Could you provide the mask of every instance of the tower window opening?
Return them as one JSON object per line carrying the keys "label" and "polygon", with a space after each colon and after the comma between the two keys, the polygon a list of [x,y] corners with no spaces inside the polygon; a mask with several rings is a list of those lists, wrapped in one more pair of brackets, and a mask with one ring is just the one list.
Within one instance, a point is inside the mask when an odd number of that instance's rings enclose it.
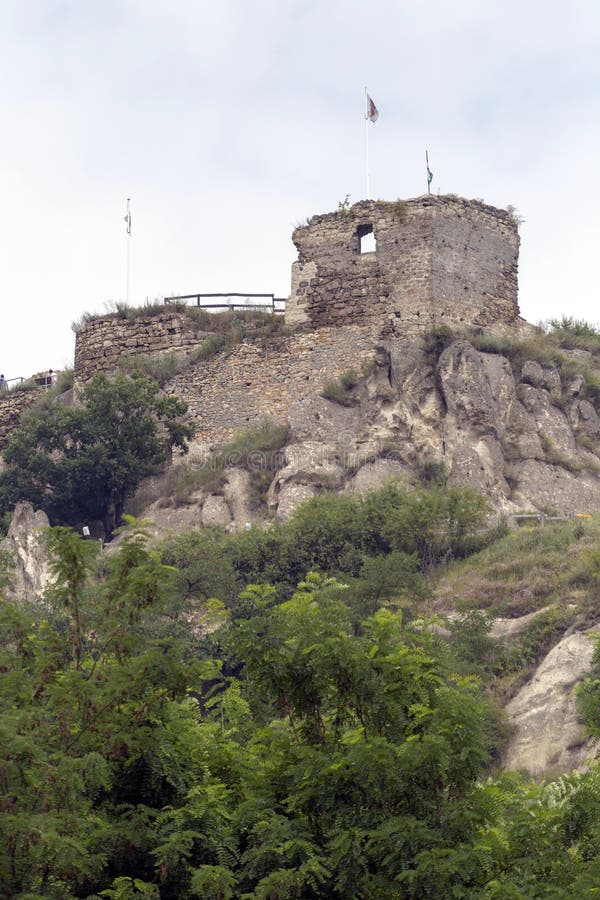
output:
{"label": "tower window opening", "polygon": [[360,254],[376,252],[376,240],[372,224],[367,224],[358,226],[357,233],[359,248]]}

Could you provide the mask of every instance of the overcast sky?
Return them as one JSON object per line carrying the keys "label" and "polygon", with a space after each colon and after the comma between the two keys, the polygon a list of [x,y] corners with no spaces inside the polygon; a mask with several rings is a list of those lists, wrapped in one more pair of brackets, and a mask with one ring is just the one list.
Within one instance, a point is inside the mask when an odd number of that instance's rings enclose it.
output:
{"label": "overcast sky", "polygon": [[348,193],[352,203],[364,198],[364,85],[378,106],[380,119],[370,127],[371,195],[387,200],[417,196],[425,191],[424,151],[429,148],[434,190],[480,198],[499,207],[514,204],[525,220],[521,228],[520,301],[522,315],[532,321],[567,314],[598,322],[600,75],[600,4],[595,0],[431,0],[421,3],[402,0],[64,0],[0,0],[0,197],[1,311],[0,371],[10,378],[72,363],[74,341],[70,323],[86,311],[103,312],[109,302],[126,299],[126,197],[132,197],[132,304],[176,293],[241,291],[289,294],[293,226],[311,214],[332,211]]}

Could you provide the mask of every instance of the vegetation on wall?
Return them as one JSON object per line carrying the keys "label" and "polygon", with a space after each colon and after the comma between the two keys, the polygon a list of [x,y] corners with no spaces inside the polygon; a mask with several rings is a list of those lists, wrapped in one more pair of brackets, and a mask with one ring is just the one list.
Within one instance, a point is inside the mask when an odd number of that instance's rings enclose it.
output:
{"label": "vegetation on wall", "polygon": [[276,471],[284,464],[282,450],[286,443],[288,435],[288,427],[268,419],[264,419],[258,423],[236,432],[230,440],[201,462],[184,463],[170,470],[165,488],[165,494],[160,501],[162,506],[180,506],[193,502],[192,497],[193,492],[202,490],[217,494],[222,493],[227,476],[227,470],[234,466],[249,473],[249,501],[253,511],[263,509],[267,491]]}
{"label": "vegetation on wall", "polygon": [[358,404],[360,400],[360,395],[353,390],[359,385],[361,377],[354,369],[350,369],[345,372],[337,379],[328,380],[325,384],[321,392],[321,396],[327,399],[344,406],[353,406]]}
{"label": "vegetation on wall", "polygon": [[[193,368],[221,351],[230,349],[247,340],[257,342],[288,333],[283,317],[257,311],[227,311],[216,313],[210,313],[196,307],[183,306],[174,308],[188,317],[198,332],[199,340],[191,349],[163,351],[151,354],[124,354],[118,359],[119,370],[126,374],[140,373],[155,380],[161,386],[174,377]],[[166,307],[160,307],[163,313]]]}

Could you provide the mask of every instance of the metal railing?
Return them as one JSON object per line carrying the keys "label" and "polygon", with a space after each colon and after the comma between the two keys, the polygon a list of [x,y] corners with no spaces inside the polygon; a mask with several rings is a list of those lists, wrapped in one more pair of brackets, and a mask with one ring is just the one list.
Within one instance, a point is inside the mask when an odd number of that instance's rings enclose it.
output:
{"label": "metal railing", "polygon": [[211,311],[242,310],[261,311],[282,316],[285,312],[286,298],[279,298],[272,294],[238,293],[199,293],[164,298],[164,304],[184,302],[189,305],[193,305]]}
{"label": "metal railing", "polygon": [[43,373],[27,378],[21,376],[4,379],[0,384],[0,391],[4,391],[9,392],[16,389],[20,385],[27,384],[27,386],[45,387],[48,388],[56,384],[57,372],[49,372]]}
{"label": "metal railing", "polygon": [[591,514],[582,513],[578,513],[567,515],[549,515],[541,512],[539,513],[508,514],[508,520],[514,520],[518,523],[522,520],[537,520],[541,527],[544,527],[546,523],[557,521],[567,521],[573,518],[591,518]]}

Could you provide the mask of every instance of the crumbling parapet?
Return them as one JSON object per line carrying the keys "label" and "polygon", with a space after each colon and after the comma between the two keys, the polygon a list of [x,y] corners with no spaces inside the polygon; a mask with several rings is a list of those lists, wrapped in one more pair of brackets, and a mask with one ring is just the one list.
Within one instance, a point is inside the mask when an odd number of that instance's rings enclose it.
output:
{"label": "crumbling parapet", "polygon": [[292,270],[292,292],[285,311],[288,324],[317,327],[347,324],[371,325],[376,336],[417,334],[436,324],[462,327],[518,324],[517,277],[519,241],[516,219],[511,214],[482,203],[455,197],[425,196],[404,202],[362,201],[347,209],[315,217],[292,233],[299,257]]}
{"label": "crumbling parapet", "polygon": [[197,344],[201,336],[198,326],[189,316],[165,307],[165,311],[154,315],[141,314],[132,319],[125,318],[116,313],[91,318],[76,332],[74,371],[76,381],[83,384],[99,372],[117,371],[121,357],[151,354],[173,350],[188,351]]}

